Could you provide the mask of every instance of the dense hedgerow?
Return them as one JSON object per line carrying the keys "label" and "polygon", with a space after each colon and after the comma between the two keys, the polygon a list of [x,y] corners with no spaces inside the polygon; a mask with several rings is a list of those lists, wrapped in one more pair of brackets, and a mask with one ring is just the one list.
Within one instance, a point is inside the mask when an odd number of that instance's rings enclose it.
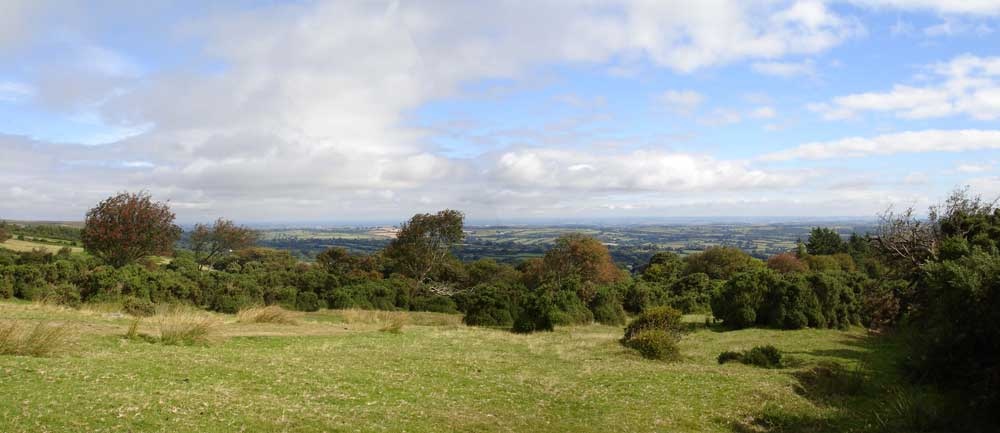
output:
{"label": "dense hedgerow", "polygon": [[736,274],[725,283],[712,301],[712,313],[728,327],[737,329],[755,326],[762,326],[785,329],[797,329],[805,327],[842,328],[862,323],[863,301],[862,291],[867,283],[864,276],[837,271],[780,274],[770,268]]}
{"label": "dense hedgerow", "polygon": [[599,288],[590,303],[589,307],[596,322],[608,325],[621,325],[625,323],[627,319],[625,312],[623,308],[620,294],[612,288],[608,287]]}

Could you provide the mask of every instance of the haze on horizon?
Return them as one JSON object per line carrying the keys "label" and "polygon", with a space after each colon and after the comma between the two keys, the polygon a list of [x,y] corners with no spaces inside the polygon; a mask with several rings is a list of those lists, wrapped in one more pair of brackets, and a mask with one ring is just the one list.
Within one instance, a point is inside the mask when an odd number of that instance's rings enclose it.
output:
{"label": "haze on horizon", "polygon": [[0,22],[0,219],[81,220],[87,209],[116,191],[148,190],[157,200],[169,200],[180,221],[205,221],[221,216],[241,221],[399,221],[415,213],[454,207],[478,222],[555,219],[766,216],[867,218],[895,203],[922,209],[963,185],[992,198],[1000,193],[1000,1],[858,0],[830,1],[536,1],[530,2],[346,1],[170,2],[5,0]]}

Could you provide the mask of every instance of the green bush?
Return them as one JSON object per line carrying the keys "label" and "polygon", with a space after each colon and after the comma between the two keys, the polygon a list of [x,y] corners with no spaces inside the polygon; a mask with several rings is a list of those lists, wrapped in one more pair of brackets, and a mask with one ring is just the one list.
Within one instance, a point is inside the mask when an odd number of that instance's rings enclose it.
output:
{"label": "green bush", "polygon": [[53,288],[48,296],[47,295],[46,301],[74,308],[79,308],[82,302],[79,288],[71,283],[62,283],[52,287]]}
{"label": "green bush", "polygon": [[679,350],[677,346],[679,339],[679,334],[675,332],[670,332],[657,329],[646,329],[637,333],[625,341],[623,345],[638,351],[644,358],[659,360],[674,360],[679,358]]}
{"label": "green bush", "polygon": [[769,345],[764,346],[758,346],[743,352],[727,351],[721,352],[717,359],[719,364],[736,361],[749,365],[753,365],[765,368],[779,368],[782,366],[781,361],[782,354],[776,347]]}
{"label": "green bush", "polygon": [[744,353],[742,361],[744,364],[753,365],[765,368],[781,368],[781,353],[778,349],[771,345],[767,345],[765,346],[757,346]]}
{"label": "green bush", "polygon": [[131,296],[123,298],[122,303],[122,311],[127,314],[138,317],[148,317],[154,315],[156,312],[155,304],[149,300]]}
{"label": "green bush", "polygon": [[682,329],[682,314],[677,310],[671,307],[664,306],[652,308],[647,310],[634,319],[625,329],[624,340],[627,341],[642,331],[651,330],[658,330],[670,333],[675,333],[679,335]]}
{"label": "green bush", "polygon": [[513,324],[516,307],[508,290],[490,285],[480,285],[471,289],[464,298],[465,314],[463,321],[466,325],[475,326],[489,326],[508,327]]}
{"label": "green bush", "polygon": [[554,328],[553,316],[554,308],[551,295],[545,292],[539,292],[525,295],[522,299],[518,309],[518,313],[512,326],[512,331],[516,333],[528,333],[540,331],[552,331]]}
{"label": "green bush", "polygon": [[[588,324],[594,322],[594,315],[584,302],[580,298],[575,291],[564,289],[556,290],[552,298],[553,306],[551,317],[553,324],[560,325],[573,325]],[[544,286],[539,290],[547,290]]]}
{"label": "green bush", "polygon": [[743,352],[729,351],[723,351],[717,358],[718,364],[724,364],[728,362],[742,362],[743,356]]}
{"label": "green bush", "polygon": [[450,297],[441,295],[424,295],[413,297],[410,302],[410,307],[411,311],[424,311],[442,313],[458,313],[457,307],[455,303]]}
{"label": "green bush", "polygon": [[593,299],[590,303],[589,307],[596,322],[608,325],[621,325],[625,323],[627,318],[622,305],[622,301],[620,295],[610,287],[603,287],[598,290]]}
{"label": "green bush", "polygon": [[317,311],[321,308],[319,297],[314,292],[299,292],[296,297],[295,306],[297,310],[310,312]]}

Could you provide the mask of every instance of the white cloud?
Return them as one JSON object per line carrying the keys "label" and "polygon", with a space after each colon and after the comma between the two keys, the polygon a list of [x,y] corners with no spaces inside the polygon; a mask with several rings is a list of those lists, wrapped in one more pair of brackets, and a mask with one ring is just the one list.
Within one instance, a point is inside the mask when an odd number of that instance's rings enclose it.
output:
{"label": "white cloud", "polygon": [[876,8],[886,8],[904,10],[919,10],[950,14],[991,15],[995,15],[1000,14],[1000,3],[995,0],[848,0],[852,3],[864,6]]}
{"label": "white cloud", "polygon": [[0,101],[11,102],[19,101],[30,97],[34,95],[35,89],[31,86],[25,83],[10,81],[0,81]]}
{"label": "white cloud", "polygon": [[783,161],[803,159],[810,160],[842,158],[855,158],[878,155],[889,155],[905,153],[948,152],[1000,149],[1000,130],[924,130],[888,134],[871,137],[854,137],[832,141],[808,143],[786,150],[763,155],[759,159],[765,161]]}
{"label": "white cloud", "polygon": [[749,116],[754,118],[761,119],[770,119],[776,117],[777,113],[773,107],[769,106],[761,106],[763,107],[758,107],[749,112]]}
{"label": "white cloud", "polygon": [[814,76],[816,73],[814,62],[810,59],[799,62],[783,62],[779,61],[761,62],[756,62],[752,64],[753,70],[762,74],[788,78],[796,76]]}
{"label": "white cloud", "polygon": [[689,114],[702,104],[705,99],[703,95],[697,92],[690,90],[667,90],[657,97],[659,103],[675,113],[685,114]]}
{"label": "white cloud", "polygon": [[653,151],[642,151],[605,155],[588,152],[553,149],[525,149],[502,154],[496,161],[491,176],[502,184],[525,188],[585,190],[594,191],[657,191],[661,192],[726,191],[776,187],[787,187],[797,185],[802,179],[796,176],[767,172],[750,168],[744,163],[733,161],[721,161],[707,156]]}
{"label": "white cloud", "polygon": [[989,162],[987,163],[968,163],[958,164],[954,169],[955,172],[967,174],[981,173],[991,171],[994,167],[996,163],[994,162]]}
{"label": "white cloud", "polygon": [[964,55],[929,67],[935,82],[929,85],[917,86],[897,84],[890,91],[861,93],[837,97],[826,103],[816,103],[808,105],[809,109],[823,114],[825,119],[834,120],[854,117],[863,112],[887,112],[904,119],[921,119],[965,115],[978,120],[992,120],[1000,118],[1000,57],[982,57]]}

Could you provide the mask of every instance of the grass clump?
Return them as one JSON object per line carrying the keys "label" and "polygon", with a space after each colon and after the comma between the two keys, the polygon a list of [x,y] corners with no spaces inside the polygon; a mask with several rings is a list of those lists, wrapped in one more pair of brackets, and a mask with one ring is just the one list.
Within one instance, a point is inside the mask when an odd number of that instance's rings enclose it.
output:
{"label": "grass clump", "polygon": [[294,325],[299,324],[294,313],[285,309],[275,305],[261,307],[253,307],[240,310],[237,314],[237,322],[242,323],[266,323],[277,324]]}
{"label": "grass clump", "polygon": [[404,315],[397,315],[390,318],[379,330],[380,332],[384,332],[397,334],[401,333],[404,326],[408,318]]}
{"label": "grass clump", "polygon": [[176,313],[160,317],[159,325],[160,333],[159,343],[169,345],[202,345],[210,343],[217,332],[220,322],[213,317],[205,315],[192,313]]}
{"label": "grass clump", "polygon": [[741,352],[727,351],[720,353],[717,359],[719,364],[738,361],[744,364],[767,368],[781,368],[782,364],[781,360],[782,356],[780,350],[771,345],[757,346],[747,351]]}
{"label": "grass clump", "polygon": [[65,325],[52,325],[41,323],[29,328],[16,323],[0,324],[0,355],[14,355],[39,357],[54,356],[66,350],[70,344],[69,337],[69,328]]}
{"label": "grass clump", "polygon": [[793,374],[799,381],[799,385],[795,387],[797,392],[811,399],[823,401],[846,396],[854,396],[862,394],[865,388],[866,380],[862,370],[864,366],[860,365],[850,369],[846,368],[840,364],[831,362],[825,362],[808,370]]}

